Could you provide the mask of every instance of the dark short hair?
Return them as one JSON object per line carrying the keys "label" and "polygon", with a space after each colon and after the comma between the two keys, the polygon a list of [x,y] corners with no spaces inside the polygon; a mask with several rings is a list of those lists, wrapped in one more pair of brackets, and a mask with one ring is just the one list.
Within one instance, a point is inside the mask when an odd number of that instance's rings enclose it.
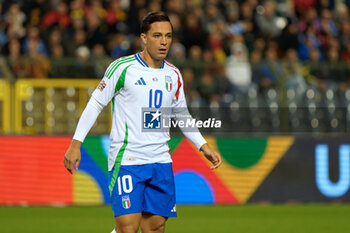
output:
{"label": "dark short hair", "polygon": [[169,22],[172,28],[172,25],[168,16],[165,12],[159,11],[156,12],[150,12],[145,15],[142,20],[141,25],[141,33],[147,33],[150,29],[152,23],[157,22]]}

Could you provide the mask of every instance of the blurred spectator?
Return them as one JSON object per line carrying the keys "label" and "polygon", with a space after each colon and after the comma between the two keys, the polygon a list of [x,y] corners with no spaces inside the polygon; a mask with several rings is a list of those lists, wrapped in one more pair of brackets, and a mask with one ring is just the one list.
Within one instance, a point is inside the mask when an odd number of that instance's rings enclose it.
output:
{"label": "blurred spectator", "polygon": [[218,72],[214,73],[213,76],[214,79],[216,84],[217,93],[214,97],[215,102],[220,102],[220,99],[227,94],[232,94],[232,87],[229,80],[226,75],[226,73],[224,67],[220,67],[222,68],[218,69]]}
{"label": "blurred spectator", "polygon": [[278,42],[280,49],[284,52],[285,52],[290,49],[298,50],[299,48],[298,34],[298,30],[297,26],[293,23],[289,23],[283,30],[281,35],[279,38]]}
{"label": "blurred spectator", "polygon": [[111,38],[108,44],[109,50],[112,52],[110,53],[113,60],[127,54],[130,48],[130,44],[127,37],[128,36],[123,33],[115,33]]}
{"label": "blurred spectator", "polygon": [[210,33],[213,31],[216,24],[219,20],[223,21],[224,19],[224,18],[218,9],[216,4],[212,3],[209,2],[205,7],[205,14],[200,18],[202,27],[206,32]]}
{"label": "blurred spectator", "polygon": [[88,47],[83,45],[79,46],[76,50],[76,57],[75,62],[71,64],[71,66],[70,70],[72,71],[71,76],[71,77],[76,78],[81,78],[85,79],[90,78],[96,78],[95,75],[94,69],[92,63],[90,59],[90,51]]}
{"label": "blurred spectator", "polygon": [[[255,13],[255,7],[251,2],[247,1],[248,2],[243,2],[240,8],[240,12],[239,19],[234,25],[234,27],[238,27],[238,32],[240,31],[239,29],[241,26],[241,32],[244,37],[244,40],[247,46],[247,47],[251,49],[254,40],[258,34],[258,28],[255,19],[254,15]],[[229,17],[229,21],[230,23],[230,19]]]}
{"label": "blurred spectator", "polygon": [[91,48],[96,44],[105,44],[106,30],[103,29],[101,19],[97,14],[91,14],[89,18],[87,18],[87,43],[89,47],[90,48]]}
{"label": "blurred spectator", "polygon": [[253,47],[252,50],[257,50],[261,52],[262,54],[265,50],[266,46],[266,42],[263,38],[259,37],[255,39],[253,43]]}
{"label": "blurred spectator", "polygon": [[277,53],[276,49],[272,48],[268,48],[265,53],[265,59],[262,63],[261,68],[262,76],[260,80],[259,81],[259,85],[262,91],[271,87],[277,87],[278,83],[283,85],[283,72],[282,65],[278,59],[277,57]]}
{"label": "blurred spectator", "polygon": [[67,29],[69,27],[70,23],[70,18],[68,14],[68,8],[67,4],[63,1],[60,1],[57,6],[52,10],[45,14],[42,20],[41,25],[44,29],[46,29],[53,25],[56,25],[63,29]]}
{"label": "blurred spectator", "polygon": [[349,12],[348,8],[345,3],[341,1],[337,1],[336,6],[335,12],[334,16],[336,21],[337,21],[341,24],[348,21],[349,19]]}
{"label": "blurred spectator", "polygon": [[194,14],[190,13],[185,18],[185,22],[183,36],[181,43],[186,47],[187,51],[191,46],[196,45],[201,46],[199,47],[204,48],[206,43],[207,35],[199,23],[199,21],[198,17]]}
{"label": "blurred spectator", "polygon": [[106,23],[107,24],[109,28],[109,32],[115,32],[121,28],[122,27],[123,28],[127,26],[125,25],[120,23],[127,21],[127,15],[123,10],[121,7],[121,5],[120,0],[111,0],[108,5],[105,19]]}
{"label": "blurred spectator", "polygon": [[315,48],[320,50],[320,59],[323,60],[324,56],[323,52],[321,52],[322,48],[320,39],[317,37],[316,33],[315,28],[310,26],[310,27],[307,28],[305,35],[301,35],[299,38],[299,49],[298,54],[299,52],[299,58],[303,61],[310,59],[310,54],[311,50],[315,49]]}
{"label": "blurred spectator", "polygon": [[[186,4],[188,4],[188,1],[182,0],[168,0],[165,5],[165,9],[167,12],[175,14],[180,15],[184,13],[184,10],[188,10],[186,8]],[[190,1],[193,2],[197,2],[195,1]]]}
{"label": "blurred spectator", "polygon": [[28,53],[24,55],[23,60],[23,77],[28,78],[48,78],[48,74],[51,67],[51,65],[45,54],[39,53],[39,42],[35,40],[30,40],[27,45],[28,47]]}
{"label": "blurred spectator", "polygon": [[90,19],[90,17],[97,17],[100,19],[104,19],[106,16],[106,10],[103,6],[103,4],[102,0],[90,0],[88,5],[85,8],[85,17],[88,19]]}
{"label": "blurred spectator", "polygon": [[326,65],[323,63],[321,61],[320,51],[319,50],[314,48],[310,52],[310,60],[304,63],[304,76],[308,83],[314,85],[312,86],[317,86],[320,80],[324,80],[327,73]]}
{"label": "blurred spectator", "polygon": [[8,43],[8,36],[6,32],[6,25],[5,23],[1,21],[1,18],[0,21],[0,52],[2,52],[1,49],[2,51],[2,47]]}
{"label": "blurred spectator", "polygon": [[278,18],[276,14],[276,3],[277,2],[268,0],[263,3],[263,5],[258,6],[257,9],[256,21],[259,28],[263,36],[267,37],[268,38],[275,38],[280,35],[281,31],[283,28],[283,22],[282,18]]}
{"label": "blurred spectator", "polygon": [[[31,0],[29,1],[18,1],[16,2],[21,2],[22,9],[25,14],[29,17],[29,24],[35,26],[40,26],[43,16],[52,9],[57,7],[57,3],[62,0],[49,1],[43,0]],[[38,22],[36,18],[36,17],[38,17]]]}
{"label": "blurred spectator", "polygon": [[298,58],[298,55],[296,50],[292,48],[291,48],[286,51],[286,56],[282,62],[282,65],[284,74],[286,81],[286,87],[289,88],[294,89],[297,95],[300,96],[306,91],[307,87],[307,85],[302,74],[302,69],[303,67],[301,63]]}
{"label": "blurred spectator", "polygon": [[23,54],[25,54],[29,53],[29,44],[36,45],[31,47],[37,49],[37,53],[47,55],[48,53],[47,48],[40,34],[40,31],[38,27],[36,26],[29,26],[28,31],[27,37],[22,41],[22,48]]}
{"label": "blurred spectator", "polygon": [[198,91],[201,97],[201,103],[200,103],[202,107],[209,107],[211,102],[215,100],[215,97],[218,91],[217,90],[216,82],[214,81],[213,77],[209,74],[203,74],[200,78],[198,86]]}
{"label": "blurred spectator", "polygon": [[65,44],[71,43],[74,39],[74,37],[77,31],[84,31],[84,33],[86,28],[85,23],[85,19],[83,18],[74,18],[76,19],[72,19],[70,27],[66,30],[62,31],[63,35],[63,39]]}
{"label": "blurred spectator", "polygon": [[214,26],[214,27],[210,33],[208,40],[209,45],[212,52],[216,61],[217,61],[222,64],[225,64],[226,60],[226,55],[225,50],[226,44],[224,43],[226,40],[224,32],[225,28],[225,24],[222,20],[218,20]]}
{"label": "blurred spectator", "polygon": [[79,17],[75,18],[72,20],[71,29],[74,32],[78,30],[85,30],[85,18],[80,17],[78,18]]}
{"label": "blurred spectator", "polygon": [[130,52],[128,53],[133,54],[134,54],[143,50],[143,48],[142,41],[140,37],[134,37],[133,41],[132,39],[132,44],[130,46]]}
{"label": "blurred spectator", "polygon": [[146,0],[135,0],[130,2],[130,10],[128,14],[127,24],[128,26],[128,33],[135,35],[139,34],[140,32],[140,23],[142,18],[147,11],[146,8]]}
{"label": "blurred spectator", "polygon": [[92,52],[91,59],[93,62],[94,73],[96,78],[98,78],[102,79],[107,68],[110,64],[112,61],[112,60],[105,52],[105,50],[102,44],[97,44],[93,46]]}
{"label": "blurred spectator", "polygon": [[189,56],[186,62],[185,67],[192,70],[194,74],[195,78],[195,79],[199,79],[199,77],[203,75],[205,69],[205,65],[203,60],[202,49],[197,45],[193,45],[189,50]]}
{"label": "blurred spectator", "polygon": [[15,36],[17,38],[21,38],[24,36],[25,36],[26,31],[24,27],[24,23],[26,20],[26,15],[21,11],[20,6],[18,3],[12,3],[10,7],[8,11],[8,12],[5,13],[4,18],[5,22],[8,26],[8,30],[12,32],[11,35]]}
{"label": "blurred spectator", "polygon": [[7,62],[12,72],[16,78],[25,76],[24,75],[23,72],[23,66],[22,62],[23,58],[21,52],[21,48],[20,43],[18,39],[17,39],[14,38],[9,41],[8,46],[9,53],[8,55]]}
{"label": "blurred spectator", "polygon": [[15,77],[11,71],[10,67],[8,65],[6,58],[0,55],[0,78],[3,78],[7,80],[12,83],[14,83],[15,79]]}
{"label": "blurred spectator", "polygon": [[8,44],[8,53],[7,62],[9,65],[9,66],[16,77],[22,76],[21,75],[22,68],[21,59],[21,45],[18,39],[13,38],[13,39],[10,40]]}
{"label": "blurred spectator", "polygon": [[251,69],[250,64],[248,58],[248,52],[246,47],[242,41],[243,38],[240,36],[236,36],[236,38],[241,38],[236,40],[231,47],[231,54],[228,58],[226,65],[226,76],[230,82],[233,87],[233,91],[241,93],[247,93],[248,90],[251,84],[252,78]]}
{"label": "blurred spectator", "polygon": [[188,103],[195,102],[200,102],[199,97],[200,99],[200,96],[197,90],[199,80],[196,80],[193,71],[190,69],[186,68],[182,70],[182,75],[184,83],[184,90],[186,98]]}
{"label": "blurred spectator", "polygon": [[346,64],[339,60],[340,56],[338,50],[335,48],[330,48],[328,51],[327,55],[327,59],[328,75],[326,78],[328,82],[345,83],[347,82],[349,78],[348,75],[347,71],[348,69]]}
{"label": "blurred spectator", "polygon": [[259,83],[259,82],[262,78],[262,72],[261,68],[262,62],[262,53],[261,51],[256,49],[257,50],[253,50],[250,54],[250,64],[251,68],[252,80],[254,83]]}
{"label": "blurred spectator", "polygon": [[75,33],[73,39],[66,44],[67,52],[68,56],[72,56],[71,57],[75,56],[76,52],[76,49],[81,46],[86,45],[87,45],[86,38],[86,33],[84,30],[80,29],[78,29]]}
{"label": "blurred spectator", "polygon": [[[52,30],[51,31],[49,35],[48,41],[47,43],[50,56],[51,55],[53,54],[53,50],[57,45],[61,45],[63,44],[61,30],[57,27]],[[64,56],[64,49],[62,55]]]}
{"label": "blurred spectator", "polygon": [[186,49],[182,43],[175,37],[174,36],[172,43],[168,56],[168,60],[172,62],[174,65],[180,69],[181,69],[185,66],[186,60]]}
{"label": "blurred spectator", "polygon": [[183,28],[181,22],[180,16],[176,14],[172,13],[173,14],[169,14],[169,18],[172,23],[173,29],[173,37],[175,38],[179,38],[181,42],[181,40],[183,35]]}
{"label": "blurred spectator", "polygon": [[[256,24],[254,17],[254,9],[252,5],[248,2],[243,2],[240,7],[239,10],[237,5],[235,4],[230,7],[234,9],[227,9],[228,19],[228,29],[229,33],[234,34],[243,34],[245,37],[247,43],[251,43],[251,41],[255,35],[253,34],[255,33],[257,29]],[[235,2],[231,2],[232,5]]]}
{"label": "blurred spectator", "polygon": [[341,60],[345,62],[349,62],[350,60],[350,40],[343,48],[341,54]]}
{"label": "blurred spectator", "polygon": [[314,31],[318,33],[320,30],[321,26],[320,25],[320,21],[317,12],[315,8],[307,8],[303,10],[303,12],[299,18],[297,22],[299,31],[304,34],[307,31],[308,27],[312,27],[314,30]]}
{"label": "blurred spectator", "polygon": [[294,6],[297,13],[302,14],[310,9],[314,9],[313,8],[316,4],[316,0],[294,0],[293,3],[294,1]]}
{"label": "blurred spectator", "polygon": [[2,20],[3,16],[2,17],[3,13],[3,1],[1,0],[0,3],[0,16],[1,14],[0,19],[1,23],[3,19]]}
{"label": "blurred spectator", "polygon": [[35,26],[40,26],[41,20],[41,13],[40,8],[36,7],[36,8],[31,9],[29,16],[29,24]]}
{"label": "blurred spectator", "polygon": [[341,32],[339,37],[339,41],[340,43],[341,49],[346,50],[347,48],[347,46],[350,41],[350,22],[348,21],[346,21],[341,24]]}
{"label": "blurred spectator", "polygon": [[151,0],[148,5],[148,10],[149,12],[160,11],[162,10],[161,1],[157,0]]}
{"label": "blurred spectator", "polygon": [[203,53],[204,68],[206,73],[213,74],[220,72],[220,70],[223,70],[223,68],[222,64],[218,63],[214,58],[213,54],[212,53],[209,49],[204,49]]}
{"label": "blurred spectator", "polygon": [[283,16],[289,18],[294,18],[296,16],[294,2],[296,0],[279,0],[281,1],[277,1],[277,4],[276,9],[277,15]]}
{"label": "blurred spectator", "polygon": [[86,18],[85,11],[86,7],[85,0],[74,0],[69,3],[70,5],[70,16],[71,20],[73,20],[81,18]]}
{"label": "blurred spectator", "polygon": [[321,16],[321,29],[318,35],[317,35],[319,39],[321,44],[321,48],[325,51],[329,48],[329,46],[328,42],[330,37],[337,36],[338,34],[338,30],[336,26],[334,21],[333,21],[331,12],[327,9],[322,9]]}
{"label": "blurred spectator", "polygon": [[335,1],[333,0],[320,0],[316,3],[315,7],[319,14],[322,10],[327,9],[333,10],[335,5]]}
{"label": "blurred spectator", "polygon": [[64,57],[65,59],[64,52],[63,46],[58,43],[57,44],[53,44],[51,52],[51,58],[56,59],[62,59],[63,61]]}
{"label": "blurred spectator", "polygon": [[53,44],[50,48],[50,56],[51,68],[49,72],[49,76],[53,78],[70,78],[70,74],[68,69],[69,67],[69,63],[75,62],[71,59],[69,59],[64,56],[64,50],[62,45],[58,43],[57,44]]}

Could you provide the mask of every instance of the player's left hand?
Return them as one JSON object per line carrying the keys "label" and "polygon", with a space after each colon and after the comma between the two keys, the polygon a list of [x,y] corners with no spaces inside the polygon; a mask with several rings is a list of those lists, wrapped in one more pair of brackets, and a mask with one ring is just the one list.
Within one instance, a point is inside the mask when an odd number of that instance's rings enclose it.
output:
{"label": "player's left hand", "polygon": [[214,165],[210,167],[212,170],[218,168],[221,164],[222,162],[222,158],[220,154],[209,146],[206,142],[200,149],[204,154],[204,156]]}

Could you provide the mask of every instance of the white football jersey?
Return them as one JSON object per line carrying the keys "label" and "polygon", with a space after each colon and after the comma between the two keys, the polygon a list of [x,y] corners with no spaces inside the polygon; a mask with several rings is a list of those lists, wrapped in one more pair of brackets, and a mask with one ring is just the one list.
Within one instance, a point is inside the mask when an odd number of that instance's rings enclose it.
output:
{"label": "white football jersey", "polygon": [[[167,163],[172,162],[169,152],[169,148],[167,142],[170,139],[169,132],[164,131],[160,132],[148,132],[142,131],[144,122],[142,108],[158,108],[162,107],[171,108],[178,107],[187,108],[183,90],[183,81],[179,70],[174,66],[166,61],[163,61],[161,68],[157,69],[149,67],[138,53],[133,55],[121,58],[116,60],[108,67],[102,80],[92,95],[98,102],[105,106],[112,100],[112,127],[110,135],[111,145],[109,150],[108,163],[109,170],[111,170],[115,164],[120,165],[139,165],[153,163]],[[195,144],[198,148],[206,142],[200,134],[198,134]]]}

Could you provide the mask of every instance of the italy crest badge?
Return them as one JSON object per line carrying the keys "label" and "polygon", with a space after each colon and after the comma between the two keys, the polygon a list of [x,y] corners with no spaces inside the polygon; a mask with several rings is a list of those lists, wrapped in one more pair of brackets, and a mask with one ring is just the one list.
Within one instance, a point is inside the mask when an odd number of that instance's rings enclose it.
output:
{"label": "italy crest badge", "polygon": [[166,89],[169,93],[172,89],[172,80],[170,76],[165,76],[165,83]]}

